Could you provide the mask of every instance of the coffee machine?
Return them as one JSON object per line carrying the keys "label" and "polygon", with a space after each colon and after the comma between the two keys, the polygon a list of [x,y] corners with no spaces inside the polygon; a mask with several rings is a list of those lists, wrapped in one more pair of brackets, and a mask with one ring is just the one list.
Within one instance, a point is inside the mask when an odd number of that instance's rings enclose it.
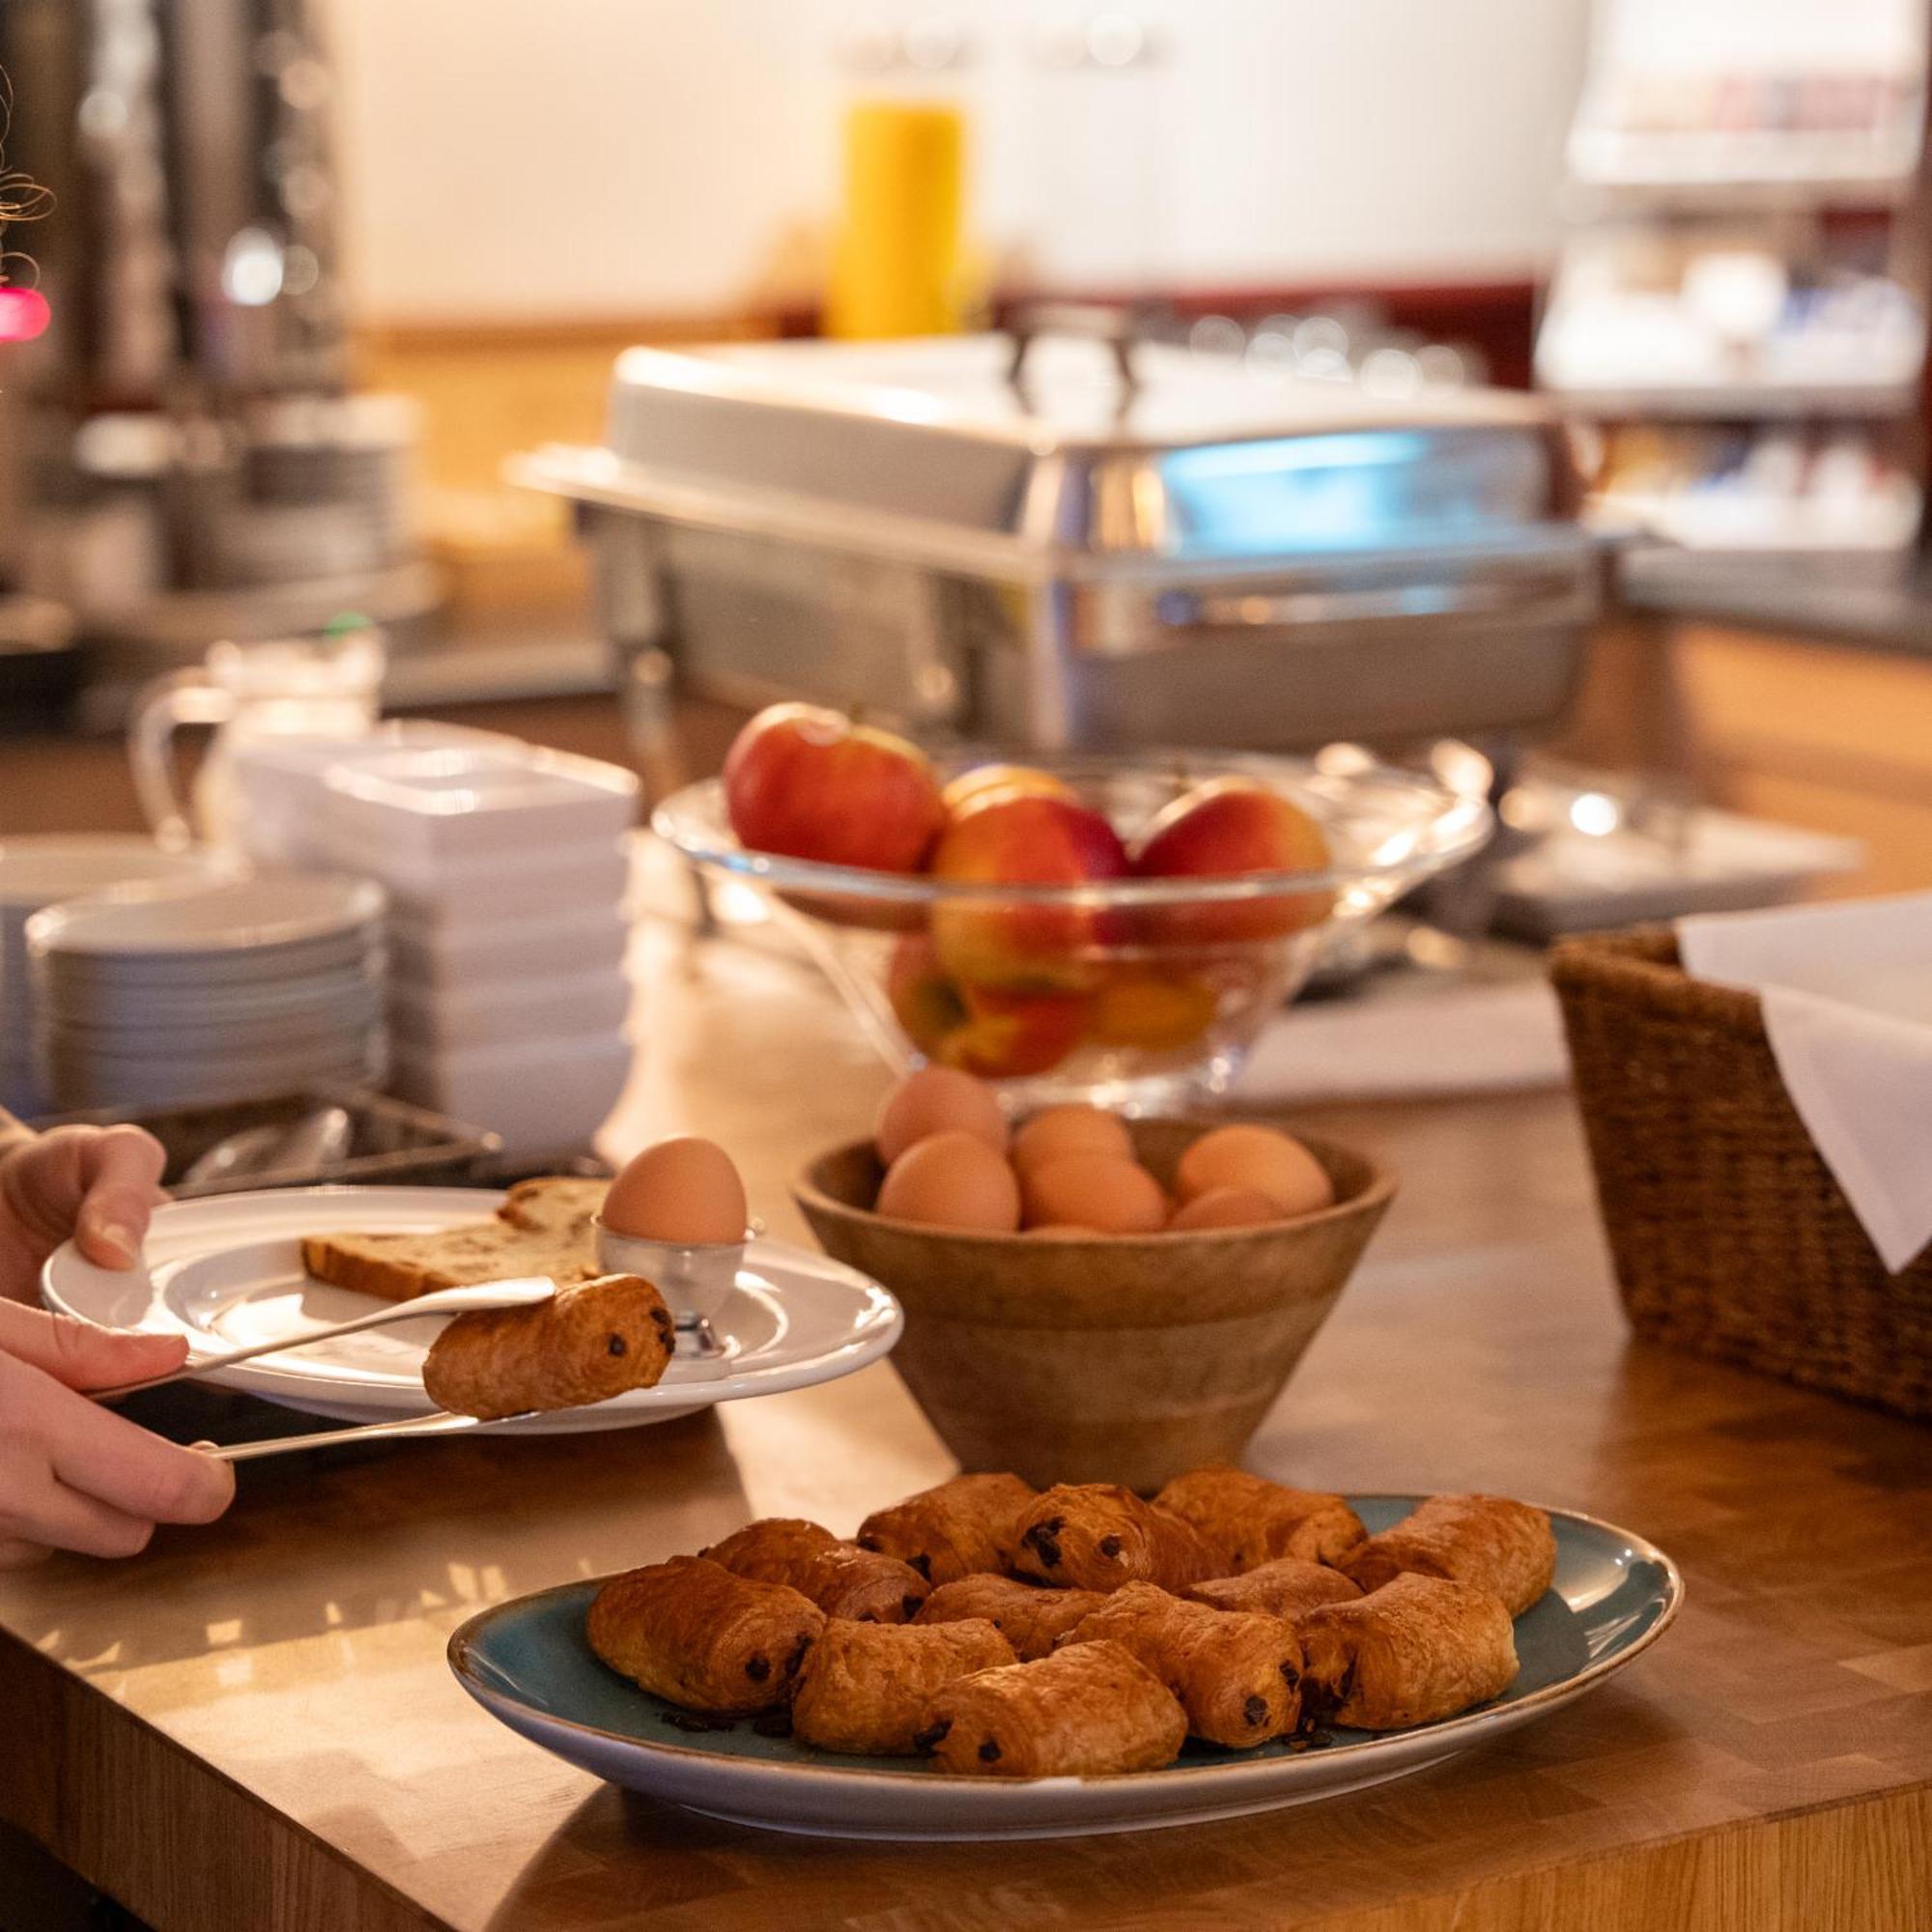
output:
{"label": "coffee machine", "polygon": [[12,241],[31,250],[53,318],[41,341],[15,351],[0,394],[0,582],[71,612],[89,689],[82,716],[111,723],[134,684],[200,656],[212,640],[300,636],[356,614],[401,639],[435,607],[436,580],[410,538],[405,502],[416,424],[405,399],[353,392],[337,237],[338,178],[330,144],[331,74],[313,0],[0,0],[0,58],[15,96],[9,157],[53,192],[52,215]]}

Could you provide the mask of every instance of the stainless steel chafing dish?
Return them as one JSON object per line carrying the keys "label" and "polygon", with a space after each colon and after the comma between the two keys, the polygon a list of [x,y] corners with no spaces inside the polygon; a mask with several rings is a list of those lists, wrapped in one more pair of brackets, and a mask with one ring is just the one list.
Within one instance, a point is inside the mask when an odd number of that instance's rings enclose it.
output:
{"label": "stainless steel chafing dish", "polygon": [[933,733],[1040,751],[1162,745],[1296,750],[1347,738],[1387,747],[1438,736],[1527,733],[1554,719],[1574,687],[1602,585],[1598,551],[1574,521],[1580,487],[1561,426],[1536,399],[1481,389],[1390,398],[1171,347],[1054,335],[1020,341],[999,335],[862,345],[800,342],[624,354],[615,368],[605,447],[549,447],[515,461],[513,477],[573,500],[594,559],[604,625],[644,688],[683,687],[751,704],[781,695],[863,703]]}

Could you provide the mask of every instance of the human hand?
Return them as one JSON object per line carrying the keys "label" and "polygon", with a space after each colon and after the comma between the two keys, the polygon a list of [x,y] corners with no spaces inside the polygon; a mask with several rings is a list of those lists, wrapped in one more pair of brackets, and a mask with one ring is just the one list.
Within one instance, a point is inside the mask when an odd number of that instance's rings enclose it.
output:
{"label": "human hand", "polygon": [[145,1548],[157,1522],[211,1522],[226,1510],[235,1492],[232,1466],[216,1458],[167,1442],[77,1392],[173,1372],[187,1356],[185,1338],[97,1328],[67,1318],[0,1302],[0,1568],[18,1567],[61,1548],[105,1557],[133,1555]]}
{"label": "human hand", "polygon": [[70,1126],[40,1135],[0,1136],[0,1300],[32,1301],[40,1266],[71,1236],[88,1260],[109,1268],[128,1268],[135,1264],[153,1208],[165,1198],[158,1185],[165,1159],[159,1144],[140,1128],[125,1125],[108,1127]]}

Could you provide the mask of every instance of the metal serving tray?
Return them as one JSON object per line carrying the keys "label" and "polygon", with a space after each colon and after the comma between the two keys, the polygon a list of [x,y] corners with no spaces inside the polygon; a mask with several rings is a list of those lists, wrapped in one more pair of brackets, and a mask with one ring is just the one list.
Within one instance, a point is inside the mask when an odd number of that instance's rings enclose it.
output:
{"label": "metal serving tray", "polygon": [[[111,1108],[48,1117],[33,1123],[42,1130],[69,1124],[138,1124],[154,1134],[167,1154],[162,1182],[177,1199],[267,1188],[324,1184],[396,1184],[459,1183],[473,1177],[501,1151],[498,1135],[365,1090],[316,1086],[272,1098],[166,1109]],[[254,1171],[234,1179],[184,1184],[180,1179],[198,1157],[230,1135],[254,1126],[292,1124],[323,1106],[340,1106],[350,1114],[353,1133],[349,1152],[338,1160],[308,1168]]]}
{"label": "metal serving tray", "polygon": [[1540,400],[1478,389],[1392,398],[1165,346],[980,336],[869,345],[803,342],[623,355],[613,380],[607,443],[599,449],[547,447],[513,464],[516,479],[573,499],[595,558],[607,630],[625,652],[665,651],[681,683],[744,702],[800,694],[868,704],[925,727],[1036,750],[1181,743],[1267,749],[1534,727],[1555,717],[1570,694],[1602,589],[1601,549],[1575,520],[1581,488],[1564,431]]}

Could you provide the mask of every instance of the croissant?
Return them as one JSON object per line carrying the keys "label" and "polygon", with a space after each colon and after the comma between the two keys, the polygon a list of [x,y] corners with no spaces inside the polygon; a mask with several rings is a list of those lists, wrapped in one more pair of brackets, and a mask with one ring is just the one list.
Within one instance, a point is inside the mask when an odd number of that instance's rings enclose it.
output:
{"label": "croissant", "polygon": [[857,1540],[861,1548],[900,1558],[935,1586],[971,1574],[1005,1572],[1010,1565],[1018,1517],[1034,1499],[1035,1490],[1015,1474],[964,1474],[870,1515],[861,1525]]}
{"label": "croissant", "polygon": [[1333,1564],[1363,1540],[1366,1532],[1359,1519],[1341,1495],[1284,1487],[1229,1465],[1211,1465],[1174,1478],[1155,1497],[1156,1504],[1190,1522],[1222,1558],[1218,1574],[1236,1574],[1287,1556]]}
{"label": "croissant", "polygon": [[1500,1600],[1513,1617],[1525,1609],[1548,1590],[1555,1572],[1556,1547],[1547,1513],[1514,1500],[1491,1495],[1439,1495],[1430,1497],[1392,1528],[1369,1538],[1340,1565],[1366,1592],[1374,1592],[1404,1573],[1449,1578],[1476,1587]]}
{"label": "croissant", "polygon": [[1218,1572],[1213,1552],[1188,1522],[1115,1485],[1062,1486],[1050,1489],[1036,1498],[1020,1520],[1013,1567],[1020,1575],[1054,1585],[1110,1591],[1134,1581],[1148,1581],[1177,1592]]}
{"label": "croissant", "polygon": [[1173,1596],[1149,1583],[1135,1583],[1117,1592],[1073,1629],[1068,1643],[1108,1640],[1120,1643],[1172,1690],[1182,1706],[1191,1734],[1236,1749],[1255,1746],[1294,1729],[1300,1716],[1301,1649],[1291,1628],[1275,1617],[1221,1610]]}
{"label": "croissant", "polygon": [[450,1321],[429,1349],[422,1372],[426,1392],[440,1408],[487,1419],[588,1405],[659,1382],[673,1354],[675,1336],[672,1316],[654,1286],[639,1276],[609,1275],[559,1290],[548,1299],[523,1307],[460,1315]]}
{"label": "croissant", "polygon": [[1304,1652],[1303,1701],[1307,1719],[1373,1730],[1404,1728],[1443,1719],[1498,1694],[1513,1681],[1519,1668],[1510,1615],[1500,1600],[1463,1583],[1406,1573],[1365,1597],[1310,1611],[1294,1627]]}
{"label": "croissant", "polygon": [[907,1622],[924,1600],[929,1586],[909,1566],[892,1557],[842,1543],[822,1526],[802,1520],[769,1519],[753,1522],[699,1553],[736,1575],[760,1581],[788,1584],[815,1604],[828,1617],[890,1623]]}
{"label": "croissant", "polygon": [[1166,1688],[1123,1648],[1112,1642],[1082,1643],[1062,1648],[1046,1659],[986,1670],[954,1682],[930,1701],[920,1742],[932,1750],[936,1769],[954,1774],[1021,1777],[1090,1776],[1155,1769],[1173,1762],[1184,1742],[1187,1723],[1180,1707]]}
{"label": "croissant", "polygon": [[1254,1612],[1290,1620],[1323,1605],[1353,1600],[1363,1593],[1352,1580],[1335,1569],[1295,1557],[1283,1557],[1232,1577],[1206,1580],[1189,1588],[1184,1594],[1190,1600],[1219,1610]]}
{"label": "croissant", "polygon": [[797,1682],[792,1710],[793,1734],[807,1744],[840,1752],[880,1755],[911,1753],[932,1697],[959,1678],[1015,1662],[1012,1647],[988,1621],[974,1619],[925,1627],[833,1620],[808,1654]]}
{"label": "croissant", "polygon": [[1058,1638],[1108,1600],[1099,1592],[1043,1587],[1006,1577],[979,1574],[942,1584],[926,1599],[914,1621],[923,1625],[935,1625],[965,1618],[984,1618],[1000,1630],[1022,1662],[1048,1656]]}
{"label": "croissant", "polygon": [[587,1613],[586,1632],[591,1648],[606,1664],[660,1697],[693,1710],[720,1715],[746,1715],[784,1703],[809,1648],[824,1630],[825,1616],[811,1602],[787,1586],[740,1577],[705,1558],[681,1556],[610,1578],[599,1590]]}

